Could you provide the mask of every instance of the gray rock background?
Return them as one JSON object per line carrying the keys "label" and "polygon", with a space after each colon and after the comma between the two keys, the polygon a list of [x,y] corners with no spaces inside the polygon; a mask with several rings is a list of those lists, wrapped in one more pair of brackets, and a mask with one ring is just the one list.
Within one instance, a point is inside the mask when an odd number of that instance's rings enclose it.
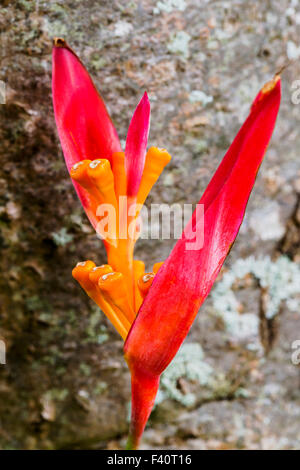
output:
{"label": "gray rock background", "polygon": [[[51,98],[51,38],[63,36],[78,53],[92,75],[107,104],[121,139],[125,139],[132,112],[145,89],[149,92],[152,108],[150,144],[167,148],[173,157],[146,203],[196,203],[215,169],[247,114],[251,102],[260,88],[279,69],[290,62],[283,74],[283,98],[277,126],[250,200],[243,226],[223,272],[232,275],[233,280],[224,295],[224,305],[231,301],[227,295],[234,295],[238,303],[237,309],[247,332],[243,337],[231,331],[217,306],[220,290],[210,297],[198,316],[187,340],[190,346],[185,348],[165,378],[160,397],[143,442],[143,448],[172,448],[205,449],[236,448],[283,449],[300,447],[300,385],[299,368],[291,362],[292,343],[300,338],[299,292],[287,289],[287,276],[296,280],[300,257],[299,239],[300,213],[299,205],[300,183],[300,105],[292,103],[293,83],[300,78],[300,4],[299,0],[248,1],[179,0],[143,1],[4,1],[0,15],[1,47],[1,79],[5,84],[5,104],[1,104],[0,229],[1,270],[0,279],[0,338],[6,344],[6,365],[0,365],[0,447],[4,449],[117,448],[123,446],[128,427],[129,375],[122,357],[122,343],[113,329],[72,279],[71,270],[77,261],[90,258],[99,264],[105,262],[105,255],[79,204],[66,171],[55,127]],[[240,279],[235,262],[252,256],[253,272],[260,256],[270,256],[266,269],[273,272],[273,296],[283,292],[283,301],[272,318],[266,318],[271,286],[251,273]],[[140,240],[135,256],[145,260],[149,267],[166,257],[175,241]],[[277,269],[277,259],[285,255],[291,262]],[[256,317],[259,326],[251,328]]]}

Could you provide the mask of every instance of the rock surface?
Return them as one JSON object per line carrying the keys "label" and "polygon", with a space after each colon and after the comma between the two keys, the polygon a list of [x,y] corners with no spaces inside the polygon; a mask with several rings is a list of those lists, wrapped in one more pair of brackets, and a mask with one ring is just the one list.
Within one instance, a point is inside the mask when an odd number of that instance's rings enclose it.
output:
{"label": "rock surface", "polygon": [[[7,449],[115,448],[123,445],[126,433],[130,392],[129,375],[122,357],[122,343],[105,319],[71,278],[71,269],[79,259],[92,259],[99,264],[105,262],[104,251],[85,218],[66,171],[55,128],[51,97],[51,38],[63,36],[78,53],[92,75],[107,104],[120,136],[124,140],[131,115],[144,90],[148,89],[152,106],[150,144],[167,148],[174,157],[146,203],[196,203],[217,165],[247,114],[251,102],[261,86],[289,61],[299,59],[300,2],[296,0],[276,0],[272,2],[164,0],[158,1],[78,1],[4,0],[0,15],[1,47],[1,103],[0,232],[1,265],[0,286],[0,339],[6,344],[6,365],[0,365],[0,448]],[[202,345],[205,360],[216,373],[215,385],[200,386],[186,369],[175,385],[182,395],[192,393],[196,397],[189,410],[178,400],[167,398],[174,384],[166,388],[164,398],[154,411],[151,426],[145,433],[144,448],[300,448],[300,423],[299,368],[291,362],[292,342],[300,339],[300,315],[284,303],[275,319],[265,319],[262,287],[250,277],[232,285],[240,304],[240,313],[252,313],[260,319],[260,338],[265,348],[264,353],[257,335],[256,343],[233,337],[208,298],[187,340]],[[297,264],[300,259],[299,227],[300,173],[300,104],[293,104],[293,84],[300,76],[300,64],[296,61],[283,72],[283,101],[276,129],[251,197],[242,229],[226,264],[228,272],[238,258],[286,255]],[[150,265],[166,258],[175,240],[139,240],[136,256]]]}

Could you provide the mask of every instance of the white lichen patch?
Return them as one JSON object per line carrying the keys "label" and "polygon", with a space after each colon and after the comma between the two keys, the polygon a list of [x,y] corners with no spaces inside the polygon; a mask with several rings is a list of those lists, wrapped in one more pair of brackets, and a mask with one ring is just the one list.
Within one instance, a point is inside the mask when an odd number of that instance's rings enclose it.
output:
{"label": "white lichen patch", "polygon": [[189,101],[192,103],[200,103],[204,106],[205,106],[213,101],[213,97],[204,93],[203,91],[199,90],[193,90],[189,95]]}
{"label": "white lichen patch", "polygon": [[178,379],[183,378],[189,380],[198,382],[200,385],[205,386],[209,385],[213,372],[213,370],[211,366],[203,360],[204,356],[201,346],[197,343],[187,343],[182,346],[174,359],[162,375],[160,389],[156,401],[157,405],[167,398],[175,400],[185,406],[193,406],[196,398],[193,393],[183,393],[178,389],[177,384]]}
{"label": "white lichen patch", "polygon": [[68,233],[67,229],[64,227],[57,232],[53,232],[52,234],[52,238],[56,245],[59,246],[64,246],[73,241],[74,236],[73,235]]}
{"label": "white lichen patch", "polygon": [[132,31],[133,27],[133,25],[132,24],[125,21],[119,20],[115,25],[114,32],[115,36],[119,37],[123,37],[127,35]]}
{"label": "white lichen patch", "polygon": [[155,8],[154,6],[153,12],[154,14],[158,14],[162,12],[170,13],[177,10],[179,11],[183,11],[187,8],[187,4],[186,0],[163,0],[157,2]]}
{"label": "white lichen patch", "polygon": [[299,311],[300,307],[300,266],[283,256],[279,257],[275,262],[268,257],[256,259],[252,256],[245,259],[238,260],[233,265],[230,271],[226,272],[221,281],[217,284],[212,293],[212,296],[214,308],[223,320],[226,328],[229,333],[241,339],[258,336],[258,316],[254,312],[239,314],[239,303],[232,289],[233,285],[237,280],[242,279],[248,274],[252,274],[259,282],[260,286],[268,290],[268,298],[266,314],[266,318],[273,318],[279,311],[281,303],[285,301],[288,308],[294,311]]}
{"label": "white lichen patch", "polygon": [[278,203],[274,201],[272,201],[263,207],[255,210],[251,214],[249,223],[250,227],[259,238],[264,241],[271,240],[279,240],[284,234],[285,228],[282,222],[282,218],[280,212],[280,207]]}
{"label": "white lichen patch", "polygon": [[300,46],[298,46],[292,41],[288,41],[287,44],[287,56],[289,60],[296,60],[300,58]]}
{"label": "white lichen patch", "polygon": [[189,44],[191,37],[189,34],[184,31],[179,31],[174,35],[168,45],[168,50],[172,53],[177,54],[185,58],[189,57]]}

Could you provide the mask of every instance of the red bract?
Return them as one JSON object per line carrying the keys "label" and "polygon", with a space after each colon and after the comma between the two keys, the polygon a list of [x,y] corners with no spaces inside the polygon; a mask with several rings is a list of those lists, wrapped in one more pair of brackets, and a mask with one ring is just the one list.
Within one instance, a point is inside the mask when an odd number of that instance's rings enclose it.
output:
{"label": "red bract", "polygon": [[[137,448],[154,403],[161,375],[175,355],[187,334],[198,311],[208,294],[237,235],[256,176],[272,134],[280,104],[280,79],[278,75],[261,89],[254,102],[249,115],[222,161],[199,202],[198,206],[180,239],[165,262],[154,265],[153,272],[145,274],[143,261],[133,259],[134,244],[136,240],[136,219],[139,209],[129,215],[133,203],[143,204],[149,192],[171,157],[165,149],[150,148],[146,154],[150,115],[150,105],[145,93],[131,120],[126,142],[125,155],[121,151],[119,140],[103,103],[86,71],[79,60],[63,40],[55,40],[53,55],[53,96],[56,121],[67,165],[88,216],[95,227],[99,225],[100,217],[97,210],[103,204],[110,204],[121,217],[121,227],[116,227],[104,241],[107,252],[109,265],[97,266],[90,260],[78,264],[73,271],[73,275],[87,293],[99,306],[110,320],[125,341],[124,352],[132,377],[132,417],[128,448]],[[126,196],[129,200],[125,206],[120,205],[119,196]],[[133,223],[133,236],[129,237],[128,222]],[[203,244],[197,239],[204,225]],[[120,232],[125,230],[126,237],[121,237]]]}
{"label": "red bract", "polygon": [[[53,103],[56,123],[68,171],[75,164],[83,159],[110,158],[113,152],[119,152],[121,148],[117,133],[108,114],[105,104],[96,89],[88,73],[75,54],[63,39],[58,38],[54,40],[52,79]],[[89,196],[86,190],[74,182],[74,185],[83,205],[92,224],[95,228],[97,223]]]}
{"label": "red bract", "polygon": [[187,250],[187,244],[191,242],[191,234],[197,232],[197,224],[203,224],[202,218],[197,222],[195,212],[182,237],[176,244],[173,250],[157,274],[147,296],[131,329],[124,348],[126,358],[132,374],[132,428],[131,433],[132,445],[136,447],[150,413],[159,384],[159,377],[175,355],[187,334],[198,311],[208,294],[237,235],[257,173],[273,131],[280,103],[280,81],[277,76],[267,87],[260,92],[253,105],[249,116],[239,132],[199,202],[204,205],[204,246],[198,250]]}
{"label": "red bract", "polygon": [[145,92],[133,115],[128,131],[125,149],[125,167],[127,178],[127,193],[128,197],[134,197],[137,195],[144,169],[150,122],[150,104],[148,98],[147,93]]}

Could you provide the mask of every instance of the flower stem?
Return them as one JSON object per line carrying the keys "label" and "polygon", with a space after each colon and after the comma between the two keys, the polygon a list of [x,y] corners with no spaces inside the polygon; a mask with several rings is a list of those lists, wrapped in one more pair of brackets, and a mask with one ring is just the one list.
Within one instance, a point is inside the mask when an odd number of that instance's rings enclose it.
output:
{"label": "flower stem", "polygon": [[132,403],[131,418],[130,431],[126,449],[129,450],[133,450],[138,449],[141,437],[153,407],[159,386],[160,376],[152,375],[143,370],[137,369],[134,367],[130,367],[131,371],[131,381]]}

